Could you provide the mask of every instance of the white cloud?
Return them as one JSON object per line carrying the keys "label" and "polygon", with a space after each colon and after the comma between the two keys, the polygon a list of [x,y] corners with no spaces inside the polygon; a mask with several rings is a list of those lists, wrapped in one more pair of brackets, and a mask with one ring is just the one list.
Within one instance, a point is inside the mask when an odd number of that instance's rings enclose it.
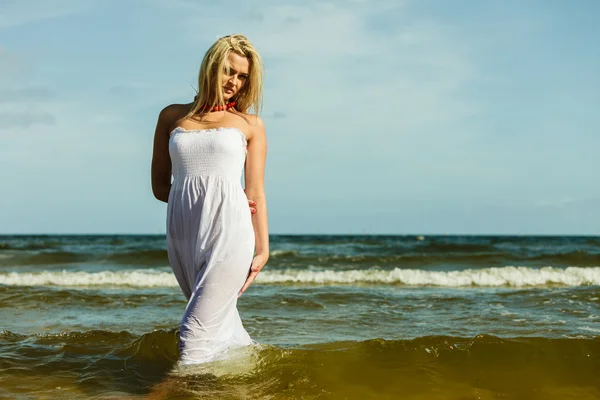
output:
{"label": "white cloud", "polygon": [[554,199],[546,199],[538,201],[534,206],[538,208],[563,210],[568,209],[578,209],[583,210],[594,207],[596,208],[600,207],[600,197],[592,198],[579,198],[579,199],[568,196],[563,197]]}
{"label": "white cloud", "polygon": [[0,79],[7,80],[15,77],[19,75],[21,69],[24,67],[23,62],[16,54],[6,49],[0,44]]}
{"label": "white cloud", "polygon": [[17,127],[18,128],[28,128],[34,125],[53,125],[57,122],[55,118],[52,114],[44,113],[4,113],[0,112],[0,130],[7,128]]}
{"label": "white cloud", "polygon": [[19,26],[37,21],[56,18],[71,14],[77,13],[87,9],[91,2],[90,0],[45,0],[42,2],[34,0],[4,0],[0,5],[0,29]]}
{"label": "white cloud", "polygon": [[42,87],[24,87],[26,88],[15,89],[11,89],[7,88],[0,91],[0,103],[27,101],[34,101],[47,100],[55,97],[56,93],[52,90],[48,88]]}
{"label": "white cloud", "polygon": [[[203,32],[218,32],[219,36],[240,31],[251,39],[266,60],[266,109],[272,109],[274,105],[288,116],[283,122],[272,121],[271,130],[285,132],[299,157],[313,156],[322,159],[333,157],[332,162],[356,163],[356,155],[370,148],[378,154],[368,160],[393,175],[399,165],[426,167],[429,161],[419,155],[419,150],[434,148],[436,154],[445,153],[448,145],[469,137],[473,133],[465,130],[448,135],[449,126],[477,112],[477,106],[460,92],[476,74],[474,65],[470,62],[468,45],[449,27],[432,20],[408,17],[412,11],[406,2],[312,2],[290,5],[273,3],[249,10],[240,5],[236,14],[226,13],[199,7],[195,10],[190,2],[177,3],[189,8],[180,23],[191,40],[204,43],[209,38],[198,35],[200,26]],[[340,171],[325,171],[319,174],[329,180]]]}

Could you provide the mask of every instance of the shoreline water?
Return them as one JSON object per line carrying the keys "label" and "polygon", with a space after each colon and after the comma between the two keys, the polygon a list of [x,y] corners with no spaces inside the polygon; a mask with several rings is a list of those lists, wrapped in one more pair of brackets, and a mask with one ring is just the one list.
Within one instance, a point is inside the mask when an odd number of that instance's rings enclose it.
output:
{"label": "shoreline water", "polygon": [[0,397],[16,398],[232,398],[465,399],[520,398],[537,399],[600,399],[600,388],[596,378],[600,369],[600,238],[547,237],[453,237],[273,236],[270,263],[255,284],[239,299],[238,307],[247,331],[261,345],[246,359],[240,358],[195,371],[177,369],[177,328],[186,303],[169,270],[163,236],[57,236],[46,237],[0,236],[0,308],[4,317],[0,330]]}
{"label": "shoreline water", "polygon": [[501,338],[487,335],[465,338],[446,336],[421,337],[410,340],[392,340],[376,339],[313,344],[296,347],[264,345],[244,353],[245,357],[233,356],[230,360],[185,368],[177,367],[177,331],[155,331],[141,336],[107,331],[75,332],[65,335],[41,335],[34,338],[1,333],[2,355],[7,353],[7,343],[17,347],[20,342],[28,342],[29,351],[13,351],[13,356],[21,359],[19,374],[15,368],[4,368],[2,391],[18,395],[18,388],[29,386],[28,396],[35,394],[36,398],[57,398],[61,396],[72,398],[215,398],[249,399],[280,398],[389,398],[459,399],[496,398],[595,399],[600,393],[597,372],[600,349],[600,339]]}

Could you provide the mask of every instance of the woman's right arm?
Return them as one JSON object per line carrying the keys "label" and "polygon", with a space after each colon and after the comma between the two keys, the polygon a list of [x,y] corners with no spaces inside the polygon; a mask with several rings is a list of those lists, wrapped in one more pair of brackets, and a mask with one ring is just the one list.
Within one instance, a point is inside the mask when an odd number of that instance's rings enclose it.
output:
{"label": "woman's right arm", "polygon": [[171,126],[173,123],[173,115],[174,113],[173,106],[168,106],[161,111],[159,115],[155,131],[154,138],[153,151],[151,169],[151,177],[152,191],[156,199],[164,202],[168,202],[169,194],[171,186],[171,179],[172,167],[169,152],[169,135]]}

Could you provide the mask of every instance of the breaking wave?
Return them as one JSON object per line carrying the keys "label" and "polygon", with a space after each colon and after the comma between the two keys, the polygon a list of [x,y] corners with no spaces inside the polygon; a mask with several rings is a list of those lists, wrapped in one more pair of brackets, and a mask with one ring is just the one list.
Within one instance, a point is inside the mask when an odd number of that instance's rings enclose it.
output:
{"label": "breaking wave", "polygon": [[[553,267],[533,268],[521,266],[498,267],[455,271],[430,271],[411,269],[380,270],[376,269],[348,270],[305,270],[295,269],[264,271],[257,277],[256,283],[265,284],[349,285],[359,284],[458,287],[478,286],[483,287],[493,287],[512,286],[516,287],[561,285],[566,286],[579,286],[600,285],[600,267],[577,267],[559,268]],[[172,273],[154,269],[140,270],[88,272],[74,271],[6,272],[0,274],[0,284],[18,286],[120,286],[143,287],[176,287],[177,283]]]}

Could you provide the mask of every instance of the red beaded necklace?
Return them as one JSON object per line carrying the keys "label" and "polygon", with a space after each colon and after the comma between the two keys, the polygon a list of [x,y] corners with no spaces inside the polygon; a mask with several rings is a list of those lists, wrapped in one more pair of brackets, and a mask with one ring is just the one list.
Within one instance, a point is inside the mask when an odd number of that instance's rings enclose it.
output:
{"label": "red beaded necklace", "polygon": [[[231,101],[224,105],[220,105],[212,107],[207,106],[201,108],[206,111],[208,110],[210,112],[227,110],[234,107],[237,103],[235,101]],[[198,96],[197,95],[194,97],[194,101],[196,101]]]}
{"label": "red beaded necklace", "polygon": [[220,105],[212,107],[203,107],[204,110],[208,110],[211,112],[216,111],[220,111],[227,110],[234,107],[236,104],[236,102],[235,101],[231,101],[224,105]]}

